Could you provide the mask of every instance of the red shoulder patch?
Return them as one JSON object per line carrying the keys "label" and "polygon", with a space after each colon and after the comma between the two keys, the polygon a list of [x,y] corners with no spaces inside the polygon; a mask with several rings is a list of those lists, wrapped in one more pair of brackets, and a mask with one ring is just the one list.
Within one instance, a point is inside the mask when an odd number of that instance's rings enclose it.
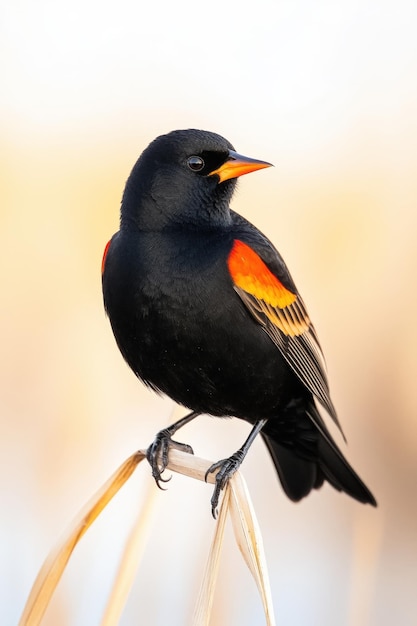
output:
{"label": "red shoulder patch", "polygon": [[264,301],[273,307],[284,308],[290,305],[296,300],[297,296],[283,286],[279,280],[269,269],[260,257],[250,246],[239,240],[235,240],[234,244],[228,258],[228,268],[231,276],[236,286],[259,299]]}
{"label": "red shoulder patch", "polygon": [[104,251],[102,259],[101,270],[102,275],[104,273],[105,263],[107,255],[111,242],[111,240],[109,240],[106,245]]}

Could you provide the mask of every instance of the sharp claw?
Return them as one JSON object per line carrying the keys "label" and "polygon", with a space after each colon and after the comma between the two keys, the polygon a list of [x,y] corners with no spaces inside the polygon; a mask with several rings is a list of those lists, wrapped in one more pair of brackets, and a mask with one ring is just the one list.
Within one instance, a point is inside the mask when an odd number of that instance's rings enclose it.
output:
{"label": "sharp claw", "polygon": [[[226,459],[217,462],[211,465],[207,470],[205,474],[205,482],[207,482],[207,477],[208,479],[209,474],[214,473],[217,469],[222,468],[223,465],[230,459]],[[221,470],[220,469],[216,477],[216,482],[218,481],[218,477]]]}
{"label": "sharp claw", "polygon": [[152,469],[152,475],[157,485],[161,490],[165,490],[160,483],[166,483],[170,481],[172,476],[166,479],[161,477],[167,467],[169,462],[169,452],[170,448],[175,448],[190,454],[194,454],[193,449],[189,445],[180,443],[172,440],[169,429],[165,429],[157,434],[153,443],[147,448],[146,457]]}
{"label": "sharp claw", "polygon": [[212,515],[214,519],[217,519],[218,512],[217,508],[220,494],[220,490],[216,484],[211,501],[212,508],[211,509]]}
{"label": "sharp claw", "polygon": [[158,483],[159,482],[167,483],[171,481],[172,477],[172,475],[167,478],[162,478],[162,476],[159,476],[157,479]]}
{"label": "sharp claw", "polygon": [[239,450],[237,453],[226,459],[221,460],[211,465],[205,473],[205,481],[207,482],[208,475],[218,470],[215,479],[215,486],[211,501],[213,518],[216,519],[218,513],[217,508],[221,492],[225,487],[230,479],[240,466],[242,459],[242,457]]}
{"label": "sharp claw", "polygon": [[162,483],[167,483],[171,480],[172,476],[169,476],[171,477],[165,479],[160,476],[159,477],[153,476],[157,485],[157,487],[161,490],[167,490],[159,483],[164,482]]}

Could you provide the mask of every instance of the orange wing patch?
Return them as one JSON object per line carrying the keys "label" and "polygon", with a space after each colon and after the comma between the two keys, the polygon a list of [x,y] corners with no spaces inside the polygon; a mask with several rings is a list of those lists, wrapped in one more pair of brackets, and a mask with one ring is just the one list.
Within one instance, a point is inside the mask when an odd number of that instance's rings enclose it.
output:
{"label": "orange wing patch", "polygon": [[102,275],[104,273],[105,263],[107,255],[111,242],[111,240],[109,240],[106,245],[104,250],[101,267],[101,271]]}
{"label": "orange wing patch", "polygon": [[236,240],[228,258],[228,268],[240,296],[255,317],[262,323],[262,314],[266,317],[287,336],[298,336],[309,330],[310,322],[303,305],[296,295],[287,289],[269,269],[256,252],[240,240]]}
{"label": "orange wing patch", "polygon": [[277,306],[283,308],[293,303],[296,299],[296,295],[285,288],[282,284],[268,268],[259,256],[246,244],[239,240],[236,240],[229,256],[228,261],[228,265],[230,273],[236,285],[257,298],[263,300],[273,307]]}

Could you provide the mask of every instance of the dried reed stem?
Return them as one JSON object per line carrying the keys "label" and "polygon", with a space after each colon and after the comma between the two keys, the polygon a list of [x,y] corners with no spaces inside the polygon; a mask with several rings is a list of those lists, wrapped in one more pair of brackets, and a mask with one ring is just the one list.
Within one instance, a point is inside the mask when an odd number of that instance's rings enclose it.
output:
{"label": "dried reed stem", "polygon": [[[246,485],[240,473],[236,472],[229,482],[224,492],[210,552],[198,600],[194,614],[194,626],[209,626],[212,606],[227,513],[231,516],[236,539],[240,550],[254,578],[260,592],[265,612],[267,626],[275,625],[269,584],[260,531]],[[36,579],[18,626],[38,626],[75,546],[86,531],[108,503],[130,476],[146,455],[144,450],[140,450],[127,459],[81,511],[65,535],[47,558]],[[154,497],[150,494],[144,509],[140,514],[127,542],[111,595],[100,626],[113,626],[117,624],[131,588],[143,551],[149,531]],[[211,466],[212,462],[171,448],[168,469],[204,481],[207,469]],[[207,480],[213,484],[215,475],[209,474]],[[152,484],[154,495],[156,490]]]}
{"label": "dried reed stem", "polygon": [[47,557],[34,583],[18,626],[38,626],[40,622],[71,555],[76,545],[87,530],[109,502],[127,480],[145,456],[140,450],[127,459],[96,493],[82,509],[72,523],[67,531]]}

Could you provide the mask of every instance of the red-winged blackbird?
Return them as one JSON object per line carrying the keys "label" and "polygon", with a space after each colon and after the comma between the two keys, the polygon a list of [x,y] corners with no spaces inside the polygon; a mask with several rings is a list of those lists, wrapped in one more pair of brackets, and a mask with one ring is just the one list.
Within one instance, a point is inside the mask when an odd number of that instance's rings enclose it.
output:
{"label": "red-winged blackbird", "polygon": [[200,414],[238,417],[254,425],[248,439],[235,454],[214,464],[208,472],[218,470],[211,511],[215,514],[220,492],[241,463],[256,435],[260,432],[271,455],[283,487],[289,498],[298,501],[327,480],[332,486],[364,503],[376,504],[374,497],[345,459],[330,434],[316,407],[317,400],[340,428],[335,409],[330,398],[323,354],[305,306],[283,260],[271,242],[249,222],[228,207],[238,176],[270,166],[267,162],[251,159],[236,153],[229,142],[215,133],[191,129],[171,132],[154,140],[141,155],[128,178],[122,199],[120,229],[106,246],[102,264],[104,302],[117,343],[123,356],[136,375],[148,386],[192,410],[190,414],[158,434],[147,455],[158,486],[168,461],[169,447],[174,446],[192,452],[189,446],[170,439],[177,430]]}

